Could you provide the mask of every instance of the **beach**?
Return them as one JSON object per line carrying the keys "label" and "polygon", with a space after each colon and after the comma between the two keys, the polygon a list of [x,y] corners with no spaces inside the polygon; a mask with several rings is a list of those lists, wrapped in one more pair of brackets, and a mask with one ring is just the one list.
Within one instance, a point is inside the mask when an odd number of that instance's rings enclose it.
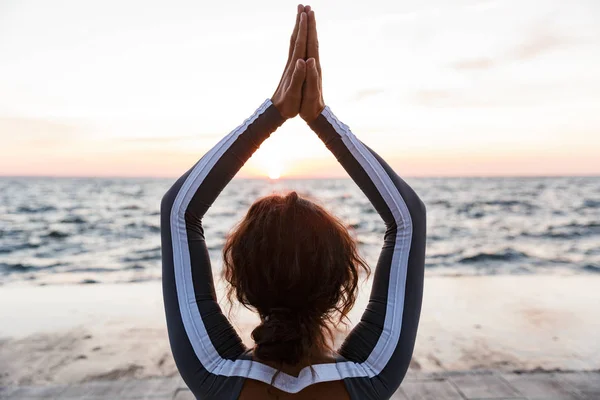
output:
{"label": "beach", "polygon": [[[600,312],[597,306],[600,302],[600,277],[577,275],[507,276],[426,277],[421,321],[409,374],[461,371],[600,371]],[[176,376],[177,372],[169,347],[164,315],[160,281],[124,284],[50,285],[41,287],[22,284],[4,285],[0,292],[0,386],[66,384],[103,380],[135,379]],[[238,332],[247,346],[252,346],[250,334],[258,319],[247,310],[233,309],[232,318]],[[350,315],[350,328],[359,319],[368,298],[368,282],[362,286],[357,303]],[[222,285],[218,285],[218,296],[223,309],[227,313],[228,306],[223,297]],[[340,332],[338,344],[345,334]]]}
{"label": "beach", "polygon": [[[520,373],[529,376],[517,390],[525,398],[594,398],[600,387],[574,383],[577,379],[595,383],[600,375],[600,273],[600,178],[563,178],[409,179],[427,206],[427,241],[423,306],[413,358],[402,388],[410,399],[453,399],[480,398],[479,394],[455,396],[465,382],[486,387],[519,378]],[[172,179],[102,178],[0,178],[0,192],[12,194],[0,200],[0,398],[18,399],[81,398],[80,393],[101,390],[114,395],[89,399],[122,398],[121,388],[132,394],[154,393],[156,385],[168,387],[164,399],[172,399],[170,390],[184,387],[171,355],[162,300],[159,200],[172,183]],[[218,297],[223,310],[227,312],[222,275],[222,248],[226,234],[244,214],[252,201],[266,194],[294,190],[318,200],[345,222],[358,244],[359,251],[371,267],[376,265],[385,228],[370,202],[350,179],[266,180],[232,180],[205,216],[204,225]],[[250,311],[236,307],[231,312],[232,321],[246,346],[252,347],[251,331],[259,321]],[[358,322],[368,300],[371,282],[361,275],[358,299],[349,316],[348,330]],[[545,390],[570,373],[570,386],[592,397],[560,397],[565,389]],[[438,387],[455,397],[419,396]],[[462,383],[437,380],[466,373]],[[341,344],[348,331],[339,330],[334,346]],[[493,374],[481,379],[479,373]]]}

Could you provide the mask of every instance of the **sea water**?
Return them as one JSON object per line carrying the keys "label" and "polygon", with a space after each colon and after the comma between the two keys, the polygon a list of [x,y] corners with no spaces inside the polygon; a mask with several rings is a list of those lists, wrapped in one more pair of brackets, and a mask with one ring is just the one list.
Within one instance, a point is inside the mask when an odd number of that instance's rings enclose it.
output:
{"label": "sea water", "polygon": [[[442,275],[545,274],[600,274],[600,177],[561,177],[555,178],[406,178],[427,206],[426,274]],[[18,178],[0,177],[0,284],[19,282],[40,285],[63,283],[131,282],[161,279],[160,220],[160,200],[176,179],[124,178]],[[235,178],[230,182],[209,210],[204,220],[206,239],[215,275],[221,271],[222,247],[226,235],[243,216],[254,200],[265,195],[295,190],[317,200],[329,210],[344,220],[358,242],[361,254],[373,268],[383,243],[384,223],[366,197],[351,179],[277,180]]]}

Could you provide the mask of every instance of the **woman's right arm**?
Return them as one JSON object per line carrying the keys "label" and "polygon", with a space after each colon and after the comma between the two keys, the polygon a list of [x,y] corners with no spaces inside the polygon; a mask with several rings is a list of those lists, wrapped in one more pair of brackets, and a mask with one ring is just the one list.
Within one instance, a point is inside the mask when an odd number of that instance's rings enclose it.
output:
{"label": "woman's right arm", "polygon": [[357,370],[344,380],[353,398],[370,399],[389,398],[398,388],[408,368],[414,347],[421,308],[424,272],[426,221],[425,206],[413,189],[393,171],[391,167],[374,151],[357,138],[346,125],[337,119],[329,107],[325,107],[316,119],[308,123],[370,201],[386,225],[382,249],[376,266],[369,302],[360,322],[354,327],[339,350],[340,356],[353,363],[348,367]]}
{"label": "woman's right arm", "polygon": [[376,267],[369,301],[361,320],[353,329],[338,351],[344,360],[337,364],[337,369],[344,378],[345,385],[353,399],[377,400],[390,398],[398,388],[406,373],[412,356],[421,309],[424,274],[426,223],[425,206],[411,187],[395,173],[391,167],[374,151],[357,138],[346,125],[339,120],[325,104],[323,96],[316,24],[314,10],[308,10],[307,76],[303,91],[300,115],[317,134],[373,205],[386,226],[382,249]]}

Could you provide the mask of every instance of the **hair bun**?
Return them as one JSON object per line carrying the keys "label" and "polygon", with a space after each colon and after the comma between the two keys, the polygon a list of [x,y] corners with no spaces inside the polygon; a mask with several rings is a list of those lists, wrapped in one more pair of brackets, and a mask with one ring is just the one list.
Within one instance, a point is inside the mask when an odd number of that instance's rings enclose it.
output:
{"label": "hair bun", "polygon": [[259,359],[266,360],[277,360],[282,361],[288,364],[296,364],[301,358],[309,336],[304,322],[300,316],[291,309],[283,307],[277,307],[269,310],[261,324],[252,331],[251,337],[255,341],[256,345],[254,352]]}

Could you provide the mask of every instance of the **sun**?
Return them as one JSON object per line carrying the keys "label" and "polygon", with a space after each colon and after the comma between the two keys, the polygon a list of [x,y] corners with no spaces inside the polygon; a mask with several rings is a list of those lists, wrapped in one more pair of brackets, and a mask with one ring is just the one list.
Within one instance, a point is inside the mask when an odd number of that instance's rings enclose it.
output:
{"label": "sun", "polygon": [[281,146],[276,143],[263,143],[253,156],[256,167],[257,173],[272,180],[277,180],[285,173],[286,167],[282,153]]}
{"label": "sun", "polygon": [[279,179],[281,175],[281,173],[280,169],[275,167],[271,167],[268,171],[268,177],[273,180]]}

